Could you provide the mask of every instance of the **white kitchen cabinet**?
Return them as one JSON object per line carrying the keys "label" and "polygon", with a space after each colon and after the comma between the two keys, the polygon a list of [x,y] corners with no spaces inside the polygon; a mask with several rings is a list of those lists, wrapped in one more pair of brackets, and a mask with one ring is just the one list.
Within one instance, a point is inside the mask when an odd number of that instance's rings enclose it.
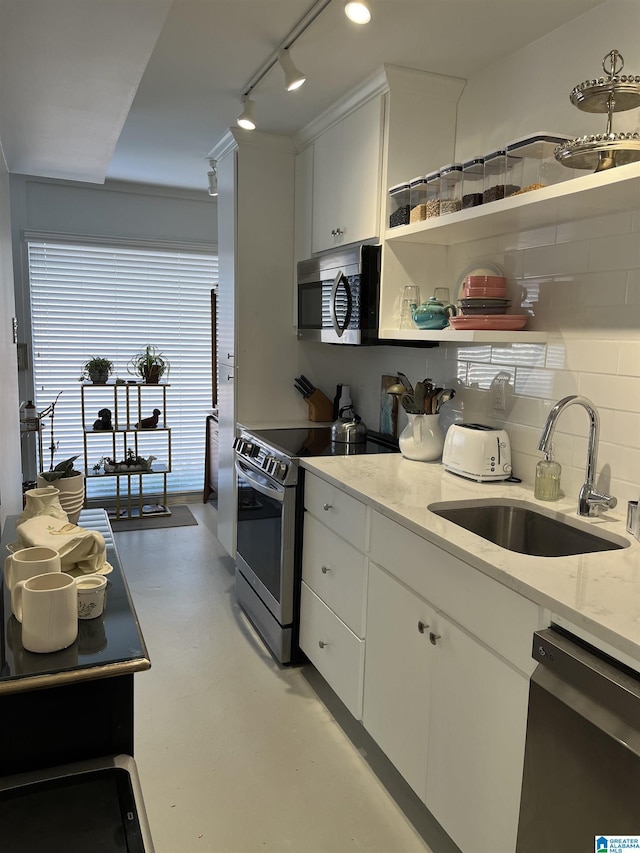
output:
{"label": "white kitchen cabinet", "polygon": [[378,238],[380,225],[380,180],[382,164],[382,121],[383,101],[380,96],[375,96],[333,125],[313,142],[313,205],[312,250],[318,252],[344,244]]}
{"label": "white kitchen cabinet", "polygon": [[429,653],[429,627],[434,612],[423,600],[374,564],[370,562],[367,602],[367,629],[363,713],[364,726],[394,765],[423,801],[426,794],[426,773],[432,670],[432,657]]}
{"label": "white kitchen cabinet", "polygon": [[232,446],[237,424],[263,420],[266,413],[278,412],[283,420],[299,417],[299,402],[282,377],[296,373],[298,346],[290,312],[281,310],[283,305],[290,305],[293,279],[294,147],[290,139],[257,131],[249,132],[235,128],[228,133],[209,155],[218,162],[218,241],[219,267],[217,345],[219,432],[218,537],[225,549],[235,558],[236,522],[236,484]]}
{"label": "white kitchen cabinet", "polygon": [[303,581],[301,592],[301,608],[299,642],[301,648],[356,719],[361,719],[362,709],[362,688],[364,665],[364,641],[356,636],[316,594]]}
{"label": "white kitchen cabinet", "polygon": [[520,798],[528,702],[528,679],[467,633],[440,614],[436,614],[429,629],[438,639],[427,651],[433,671],[430,711],[425,804],[464,853],[480,853],[515,850]]}
{"label": "white kitchen cabinet", "polygon": [[377,512],[372,512],[371,527],[363,713],[363,724],[441,824],[465,853],[515,849],[528,699],[531,638],[543,615],[536,605]]}
{"label": "white kitchen cabinet", "polygon": [[305,472],[305,512],[302,563],[302,589],[300,615],[300,647],[354,716],[360,720],[362,712],[362,691],[364,668],[364,643],[367,575],[366,538],[368,512],[365,505],[320,478]]}

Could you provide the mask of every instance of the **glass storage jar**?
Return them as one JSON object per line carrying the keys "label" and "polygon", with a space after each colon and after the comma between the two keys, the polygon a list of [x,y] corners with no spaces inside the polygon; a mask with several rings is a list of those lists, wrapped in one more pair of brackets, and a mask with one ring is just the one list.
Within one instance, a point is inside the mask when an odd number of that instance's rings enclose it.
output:
{"label": "glass storage jar", "polygon": [[426,183],[427,187],[426,192],[426,219],[439,216],[440,210],[440,171],[438,170],[427,174],[426,179]]}
{"label": "glass storage jar", "polygon": [[[568,136],[538,133],[507,144],[506,153],[508,159],[507,166],[513,161],[512,173],[518,175],[517,185],[522,188],[516,191],[522,193],[552,185],[574,177],[575,171],[556,161],[554,151],[557,146],[570,140]],[[511,182],[508,176],[507,185]]]}
{"label": "glass storage jar", "polygon": [[482,204],[483,200],[484,180],[484,158],[473,158],[464,162],[462,167],[463,177],[462,200],[462,209],[467,209]]}
{"label": "glass storage jar", "polygon": [[507,162],[505,149],[499,149],[489,154],[484,157],[484,179],[483,202],[485,204],[489,202],[502,199],[506,196],[511,194],[519,189],[519,186],[512,185],[508,187],[506,185]]}
{"label": "glass storage jar", "polygon": [[427,183],[425,175],[410,180],[410,223],[426,220]]}
{"label": "glass storage jar", "polygon": [[410,190],[409,183],[405,182],[389,188],[388,192],[389,202],[389,228],[405,225],[409,223],[410,202]]}
{"label": "glass storage jar", "polygon": [[450,213],[459,211],[462,206],[462,164],[451,164],[442,168],[440,174],[440,215],[444,215]]}

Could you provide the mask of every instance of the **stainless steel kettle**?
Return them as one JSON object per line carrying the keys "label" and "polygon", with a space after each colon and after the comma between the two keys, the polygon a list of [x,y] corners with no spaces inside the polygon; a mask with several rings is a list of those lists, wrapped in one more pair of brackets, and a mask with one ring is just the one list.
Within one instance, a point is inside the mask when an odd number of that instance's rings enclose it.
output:
{"label": "stainless steel kettle", "polygon": [[365,442],[367,437],[367,427],[358,415],[355,414],[352,406],[346,406],[340,410],[339,417],[333,424],[331,428],[331,442],[349,444],[356,444]]}

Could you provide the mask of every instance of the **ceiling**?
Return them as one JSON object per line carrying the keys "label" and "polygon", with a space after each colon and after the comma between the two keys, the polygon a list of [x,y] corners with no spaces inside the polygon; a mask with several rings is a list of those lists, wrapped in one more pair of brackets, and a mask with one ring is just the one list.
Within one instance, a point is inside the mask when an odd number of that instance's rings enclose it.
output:
{"label": "ceiling", "polygon": [[[9,172],[88,181],[121,180],[204,190],[207,185],[207,154],[237,119],[242,90],[312,5],[314,0],[69,0],[0,0],[0,140]],[[274,67],[253,91],[259,130],[291,135],[386,63],[463,78],[600,4],[601,0],[372,0],[372,22],[361,28],[345,19],[342,0],[333,0],[290,49],[295,63],[307,76],[307,83],[296,92],[284,92],[282,69]]]}

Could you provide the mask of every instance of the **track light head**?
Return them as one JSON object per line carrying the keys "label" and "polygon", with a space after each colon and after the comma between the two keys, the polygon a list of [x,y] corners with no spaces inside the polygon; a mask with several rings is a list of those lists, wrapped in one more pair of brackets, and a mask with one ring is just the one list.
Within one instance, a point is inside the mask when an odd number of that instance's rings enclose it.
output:
{"label": "track light head", "polygon": [[242,100],[243,106],[243,111],[238,118],[237,122],[240,127],[249,130],[254,130],[256,126],[254,115],[255,106],[254,101],[247,96],[243,96]]}
{"label": "track light head", "polygon": [[280,51],[278,59],[285,76],[285,86],[287,91],[293,91],[301,87],[304,83],[306,79],[305,75],[297,69],[293,61],[288,48]]}
{"label": "track light head", "polygon": [[217,167],[217,162],[214,158],[209,160],[210,169],[207,174],[208,176],[208,192],[210,196],[214,197],[218,196]]}
{"label": "track light head", "polygon": [[350,20],[357,24],[367,24],[371,19],[371,6],[368,0],[346,0],[345,5],[345,13]]}

